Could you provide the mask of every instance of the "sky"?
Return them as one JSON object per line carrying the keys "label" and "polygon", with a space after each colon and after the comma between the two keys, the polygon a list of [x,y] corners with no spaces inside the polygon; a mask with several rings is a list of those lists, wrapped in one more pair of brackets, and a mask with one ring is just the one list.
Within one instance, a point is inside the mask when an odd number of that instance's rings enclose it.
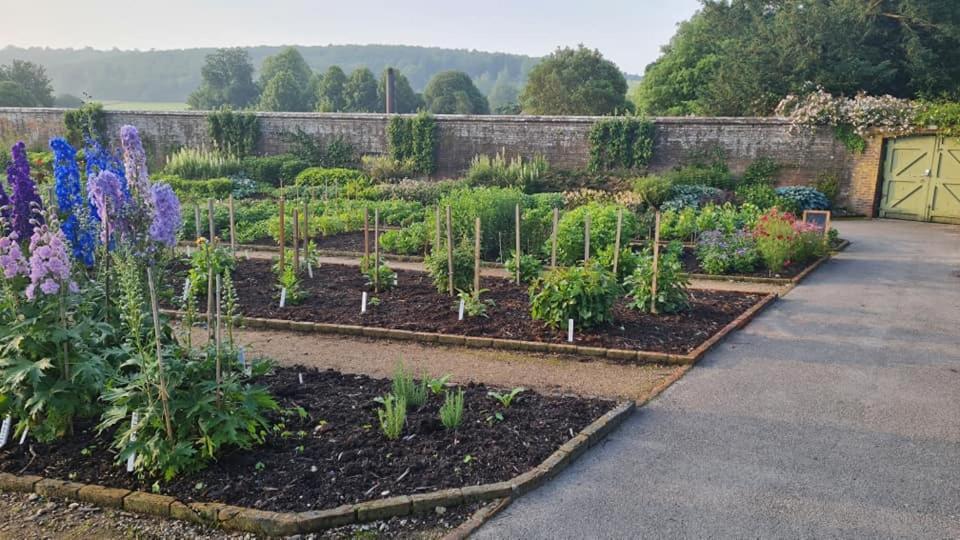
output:
{"label": "sky", "polygon": [[3,25],[0,46],[71,48],[170,49],[202,47],[272,45],[398,44],[470,49],[543,56],[559,46],[571,46],[581,43],[600,51],[627,73],[642,74],[646,65],[657,58],[661,46],[672,37],[677,23],[690,17],[699,5],[698,0],[490,0],[478,2],[423,0],[313,0],[86,0],[2,0],[4,20],[17,22]]}

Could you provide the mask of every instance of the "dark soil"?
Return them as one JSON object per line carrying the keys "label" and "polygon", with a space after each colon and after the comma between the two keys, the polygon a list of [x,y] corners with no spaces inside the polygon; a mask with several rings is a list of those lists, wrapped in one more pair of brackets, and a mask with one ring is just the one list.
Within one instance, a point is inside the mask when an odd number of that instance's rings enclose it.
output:
{"label": "dark soil", "polygon": [[[326,508],[396,495],[412,494],[507,480],[538,465],[557,448],[613,406],[613,402],[575,397],[549,397],[529,391],[522,391],[507,410],[486,394],[491,389],[481,384],[466,385],[463,423],[457,431],[445,430],[437,413],[444,398],[432,394],[421,408],[409,411],[401,439],[389,442],[379,429],[376,398],[390,391],[391,381],[305,368],[280,368],[256,382],[267,386],[285,412],[271,415],[274,426],[265,445],[251,450],[229,451],[203,471],[179,477],[168,483],[158,482],[160,492],[185,501],[214,501],[275,511],[300,511]],[[151,492],[155,479],[139,479],[117,463],[115,453],[109,447],[110,434],[95,438],[93,425],[85,425],[65,440],[49,444],[12,445],[0,453],[0,470]],[[298,374],[303,374],[304,384],[298,382]]]}
{"label": "dark soil", "polygon": [[[364,234],[362,230],[357,231],[341,233],[325,236],[318,236],[312,239],[317,249],[323,250],[347,252],[363,253],[363,240]],[[252,245],[276,247],[278,244],[273,238],[267,237],[254,240],[250,244]],[[374,237],[372,228],[369,233],[369,248],[371,252],[374,250],[373,238]],[[381,232],[389,229],[382,229]]]}
{"label": "dark soil", "polygon": [[[301,285],[309,294],[300,305],[279,308],[276,281],[268,260],[238,260],[235,282],[244,315],[254,317],[381,327],[414,331],[558,343],[566,343],[566,329],[551,329],[530,318],[528,289],[501,278],[485,277],[480,285],[488,290],[483,297],[495,303],[487,309],[487,317],[476,317],[458,321],[455,299],[437,292],[428,273],[398,270],[399,287],[368,296],[378,298],[379,304],[369,304],[367,314],[360,313],[362,291],[372,291],[356,266],[324,265],[314,271],[314,279],[304,278]],[[587,330],[576,329],[576,345],[687,354],[761,299],[762,295],[726,291],[690,290],[691,309],[677,314],[650,315],[629,308],[622,299],[614,308],[614,323]]]}

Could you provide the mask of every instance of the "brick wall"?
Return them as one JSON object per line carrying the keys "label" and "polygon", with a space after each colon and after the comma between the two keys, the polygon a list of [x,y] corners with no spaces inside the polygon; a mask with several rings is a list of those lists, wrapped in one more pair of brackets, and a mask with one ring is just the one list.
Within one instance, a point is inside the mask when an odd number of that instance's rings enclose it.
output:
{"label": "brick wall", "polygon": [[[866,213],[873,209],[868,202],[871,166],[865,164],[866,156],[853,157],[835,138],[830,129],[809,129],[793,132],[785,121],[772,118],[682,118],[656,118],[656,138],[651,171],[661,171],[689,162],[694,156],[720,148],[734,173],[741,173],[749,163],[760,157],[770,157],[785,165],[778,183],[784,185],[812,183],[819,173],[836,174],[841,180],[842,194],[858,211]],[[439,115],[438,176],[454,176],[465,170],[473,156],[480,153],[492,154],[504,150],[510,155],[545,155],[552,167],[573,169],[585,167],[589,159],[588,134],[597,117],[481,116]],[[278,153],[288,149],[284,134],[300,129],[324,139],[342,136],[364,154],[384,154],[387,150],[386,136],[387,114],[259,113],[263,135],[259,150],[263,153]],[[162,164],[165,156],[182,146],[210,146],[204,112],[157,112],[111,111],[107,113],[108,130],[116,134],[122,124],[135,124],[142,134],[154,168]],[[32,146],[42,147],[49,138],[62,133],[63,110],[0,108],[0,142],[7,144],[21,138]],[[850,181],[859,170],[856,183]]]}

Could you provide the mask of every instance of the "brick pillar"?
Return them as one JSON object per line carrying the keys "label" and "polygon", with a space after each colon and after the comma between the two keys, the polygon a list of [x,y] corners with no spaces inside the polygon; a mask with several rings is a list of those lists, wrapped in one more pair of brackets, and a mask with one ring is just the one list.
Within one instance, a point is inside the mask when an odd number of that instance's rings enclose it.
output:
{"label": "brick pillar", "polygon": [[865,137],[866,143],[866,150],[861,154],[854,156],[854,160],[847,199],[849,209],[858,213],[871,217],[876,217],[882,174],[883,152],[883,137],[879,135]]}

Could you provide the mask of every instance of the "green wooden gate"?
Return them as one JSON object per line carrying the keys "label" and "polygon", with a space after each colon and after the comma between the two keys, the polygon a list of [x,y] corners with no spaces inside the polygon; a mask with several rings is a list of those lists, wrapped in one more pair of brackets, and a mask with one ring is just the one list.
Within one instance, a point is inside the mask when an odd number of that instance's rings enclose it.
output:
{"label": "green wooden gate", "polygon": [[915,136],[895,139],[888,142],[885,157],[882,194],[880,204],[880,217],[952,223],[960,223],[960,140],[953,137]]}

